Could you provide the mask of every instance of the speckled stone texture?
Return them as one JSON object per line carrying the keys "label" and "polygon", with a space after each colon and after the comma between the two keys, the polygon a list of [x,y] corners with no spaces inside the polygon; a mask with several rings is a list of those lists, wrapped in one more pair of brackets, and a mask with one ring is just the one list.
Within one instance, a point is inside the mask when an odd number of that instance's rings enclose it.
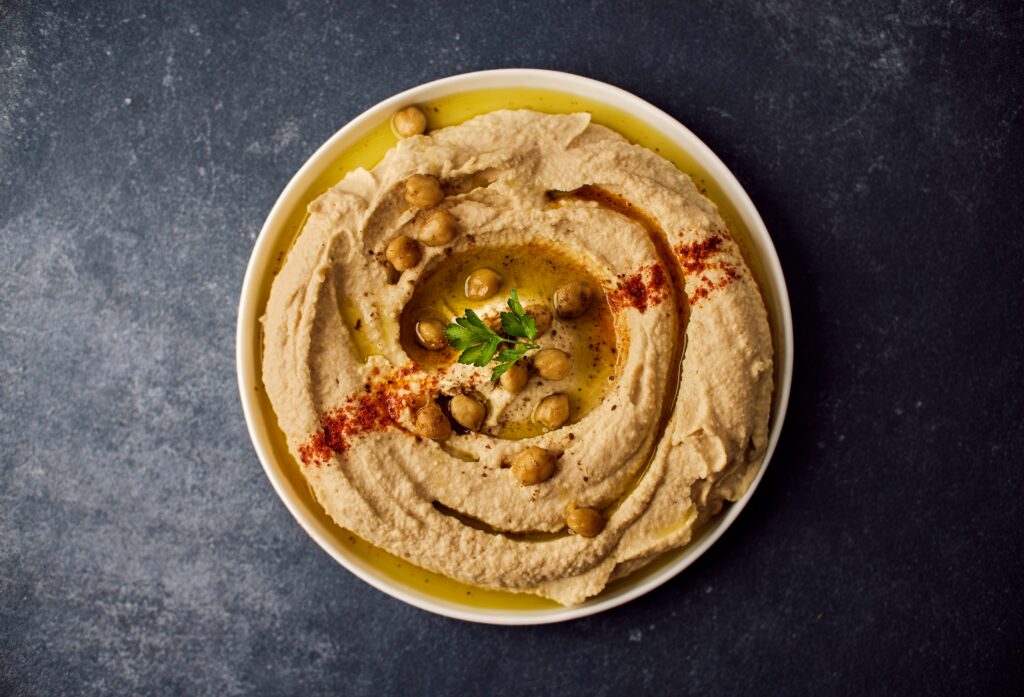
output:
{"label": "speckled stone texture", "polygon": [[[0,693],[9,695],[114,694],[583,694],[1023,694],[1023,641],[1024,331],[1024,141],[1024,16],[1019,2],[803,2],[446,4],[334,3],[36,3],[5,0],[0,11]],[[746,186],[772,232],[790,283],[797,330],[797,368],[790,415],[777,455],[752,503],[725,537],[691,569],[653,594],[600,616],[559,626],[514,629],[457,623],[402,605],[354,578],[318,549],[286,512],[263,474],[245,432],[234,374],[234,332],[240,283],[257,231],[280,190],[309,154],[345,122],[380,99],[435,77],[501,65],[557,68],[612,82],[666,109],[707,141]]]}

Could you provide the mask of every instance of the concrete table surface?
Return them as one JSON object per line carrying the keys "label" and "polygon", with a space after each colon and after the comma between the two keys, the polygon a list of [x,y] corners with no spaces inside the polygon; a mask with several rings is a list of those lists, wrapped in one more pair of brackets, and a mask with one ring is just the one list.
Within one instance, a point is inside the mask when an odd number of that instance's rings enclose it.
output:
{"label": "concrete table surface", "polygon": [[[1024,506],[1024,321],[1024,128],[1024,16],[1019,2],[931,2],[501,3],[106,2],[48,3],[5,0],[0,9],[0,693],[14,695],[109,694],[859,694],[1021,694],[1024,687]],[[242,420],[234,371],[234,331],[240,282],[258,229],[280,190],[309,154],[353,115],[406,87],[453,73],[503,66],[552,67],[612,82],[666,109],[705,139],[747,187],[772,233],[789,279],[796,321],[797,367],[789,419],[775,460],[747,511],[705,558],[661,589],[615,611],[565,625],[517,629],[464,624],[403,606],[351,576],[314,545],[277,500],[257,461]]]}

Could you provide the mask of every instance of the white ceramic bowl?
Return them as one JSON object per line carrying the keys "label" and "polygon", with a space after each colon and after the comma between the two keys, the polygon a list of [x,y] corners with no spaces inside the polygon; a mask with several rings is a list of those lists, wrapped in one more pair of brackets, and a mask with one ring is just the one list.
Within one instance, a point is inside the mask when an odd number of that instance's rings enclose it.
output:
{"label": "white ceramic bowl", "polygon": [[[663,584],[691,564],[723,534],[752,497],[778,442],[789,397],[793,362],[792,318],[784,277],[772,241],[756,209],[738,181],[709,148],[677,120],[638,97],[608,84],[566,73],[528,69],[505,69],[461,74],[421,85],[380,102],[345,125],[314,153],[289,182],[272,209],[255,244],[242,287],[237,330],[237,368],[242,405],[251,439],[268,478],[294,518],[328,554],[357,576],[387,594],[416,607],[453,618],[486,623],[514,625],[552,623],[591,615],[621,605]],[[702,171],[705,182],[724,196],[747,234],[747,252],[760,260],[762,290],[772,319],[776,367],[776,383],[768,449],[759,473],[744,496],[724,510],[683,549],[668,553],[671,560],[646,573],[641,572],[609,587],[603,593],[578,606],[515,610],[481,607],[426,592],[421,585],[403,583],[338,541],[340,531],[287,471],[298,466],[273,445],[271,433],[278,425],[259,403],[260,378],[259,323],[269,279],[282,254],[281,235],[296,234],[295,213],[320,192],[314,189],[343,152],[389,119],[399,108],[460,93],[496,89],[549,90],[608,105],[645,123],[680,148]]]}

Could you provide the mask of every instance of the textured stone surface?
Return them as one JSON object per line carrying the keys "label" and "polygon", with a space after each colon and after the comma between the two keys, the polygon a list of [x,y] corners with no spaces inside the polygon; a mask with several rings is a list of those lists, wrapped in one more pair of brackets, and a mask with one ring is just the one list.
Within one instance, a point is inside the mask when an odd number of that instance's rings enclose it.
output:
{"label": "textured stone surface", "polygon": [[[1022,508],[1024,277],[1022,6],[1011,2],[761,2],[580,4],[467,3],[462,9],[363,1],[318,8],[301,3],[32,3],[7,0],[0,13],[0,694],[535,694],[622,695],[668,686],[677,694],[1021,694],[1024,639]],[[708,142],[747,187],[773,234],[790,282],[797,328],[798,365],[788,427],[761,489],[733,529],[694,567],[653,594],[604,615],[560,626],[518,629],[476,626],[438,618],[391,600],[338,567],[294,523],[265,480],[244,429],[233,370],[235,311],[242,275],[260,223],[291,174],[336,129],[372,103],[415,84],[448,74],[499,66],[555,67],[615,83],[668,110]]]}

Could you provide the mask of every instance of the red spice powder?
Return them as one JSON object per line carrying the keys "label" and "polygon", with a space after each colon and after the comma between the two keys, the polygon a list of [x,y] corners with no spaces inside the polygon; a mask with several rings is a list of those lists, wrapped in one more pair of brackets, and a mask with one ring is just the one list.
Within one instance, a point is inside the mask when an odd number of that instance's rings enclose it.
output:
{"label": "red spice powder", "polygon": [[668,277],[663,267],[659,263],[648,266],[642,267],[638,272],[630,275],[620,275],[615,289],[609,293],[608,300],[613,310],[617,310],[627,307],[632,307],[643,313],[649,308],[662,302],[668,295],[670,290]]}
{"label": "red spice powder", "polygon": [[678,245],[675,250],[683,268],[688,274],[699,274],[708,269],[709,259],[720,251],[722,240],[721,236],[714,235],[701,241],[686,245]]}
{"label": "red spice powder", "polygon": [[407,366],[386,379],[366,384],[363,392],[349,396],[342,405],[322,415],[320,430],[313,434],[308,442],[299,447],[299,455],[303,464],[320,466],[328,462],[332,454],[341,454],[345,452],[354,438],[362,434],[397,427],[400,416],[414,405],[418,396],[409,389],[408,378],[417,367]]}
{"label": "red spice powder", "polygon": [[[688,276],[696,277],[696,287],[688,297],[692,306],[707,298],[711,292],[729,285],[740,277],[740,273],[735,264],[727,261],[713,259],[722,251],[723,237],[729,235],[724,231],[720,234],[715,234],[695,243],[677,246],[675,250],[684,271]],[[707,273],[713,270],[722,272],[717,281],[713,281]]]}

